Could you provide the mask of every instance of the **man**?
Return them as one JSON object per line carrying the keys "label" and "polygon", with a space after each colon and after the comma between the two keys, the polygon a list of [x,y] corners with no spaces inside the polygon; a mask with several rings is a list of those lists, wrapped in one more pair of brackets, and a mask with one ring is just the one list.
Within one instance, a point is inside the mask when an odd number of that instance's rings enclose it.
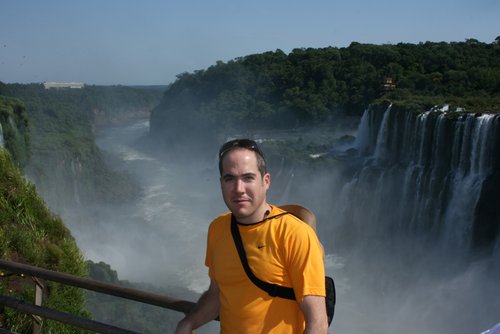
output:
{"label": "man", "polygon": [[[246,139],[238,139],[224,143],[219,152],[220,183],[224,201],[230,211],[216,218],[209,227],[207,244],[206,263],[209,269],[210,285],[208,289],[201,297],[192,312],[178,323],[176,334],[188,333],[220,315],[221,333],[226,334],[239,333],[311,333],[318,334],[327,333],[328,326],[325,305],[325,277],[322,249],[315,233],[309,226],[290,214],[286,214],[276,206],[267,203],[266,194],[271,182],[271,177],[267,170],[263,153],[254,141]],[[262,281],[293,288],[296,300],[270,296],[251,282],[244,270],[231,234],[231,217],[236,220],[251,271]]]}

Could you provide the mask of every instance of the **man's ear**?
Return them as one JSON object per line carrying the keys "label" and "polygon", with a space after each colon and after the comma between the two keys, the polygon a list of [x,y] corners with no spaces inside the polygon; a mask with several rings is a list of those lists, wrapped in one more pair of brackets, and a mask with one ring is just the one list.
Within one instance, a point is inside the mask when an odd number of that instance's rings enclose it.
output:
{"label": "man's ear", "polygon": [[271,182],[271,177],[270,173],[266,173],[263,178],[263,181],[265,185],[267,191],[269,189]]}

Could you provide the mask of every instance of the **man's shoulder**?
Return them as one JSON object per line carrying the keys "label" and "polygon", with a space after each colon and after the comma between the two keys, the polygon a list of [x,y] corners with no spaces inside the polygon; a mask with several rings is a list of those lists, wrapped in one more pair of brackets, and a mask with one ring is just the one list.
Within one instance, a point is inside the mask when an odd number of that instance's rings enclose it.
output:
{"label": "man's shoulder", "polygon": [[273,207],[271,215],[276,217],[277,223],[277,227],[289,231],[315,231],[309,225],[298,217],[293,214],[282,209],[278,207]]}
{"label": "man's shoulder", "polygon": [[221,214],[214,219],[212,221],[210,225],[211,226],[217,226],[224,225],[230,223],[231,217],[231,213],[232,212],[228,211]]}

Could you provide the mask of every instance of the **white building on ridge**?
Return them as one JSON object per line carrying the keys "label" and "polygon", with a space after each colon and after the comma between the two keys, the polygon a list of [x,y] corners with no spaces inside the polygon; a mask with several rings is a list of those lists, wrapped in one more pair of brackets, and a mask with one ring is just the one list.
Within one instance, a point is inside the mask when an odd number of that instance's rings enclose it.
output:
{"label": "white building on ridge", "polygon": [[75,89],[79,89],[83,88],[85,84],[84,83],[72,82],[66,82],[68,83],[60,82],[44,82],[43,84],[45,89],[59,89],[66,88]]}

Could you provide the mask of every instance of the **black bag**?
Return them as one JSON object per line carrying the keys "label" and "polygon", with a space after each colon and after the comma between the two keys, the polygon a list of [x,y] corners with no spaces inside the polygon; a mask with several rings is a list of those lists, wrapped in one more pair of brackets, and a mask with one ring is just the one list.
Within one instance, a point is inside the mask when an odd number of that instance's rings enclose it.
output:
{"label": "black bag", "polygon": [[[237,224],[236,220],[232,214],[231,217],[231,231],[241,262],[246,273],[250,280],[258,287],[266,292],[273,297],[278,297],[292,300],[296,300],[293,288],[281,286],[263,281],[256,277],[249,266]],[[334,317],[334,315],[336,300],[336,292],[333,278],[327,276],[325,277],[326,297],[326,309],[328,320],[329,327]]]}
{"label": "black bag", "polygon": [[335,311],[336,297],[336,293],[334,281],[332,277],[326,276],[325,275],[326,295],[326,299],[325,297],[326,304],[326,308],[328,319],[328,325],[330,326],[331,323],[333,319]]}

